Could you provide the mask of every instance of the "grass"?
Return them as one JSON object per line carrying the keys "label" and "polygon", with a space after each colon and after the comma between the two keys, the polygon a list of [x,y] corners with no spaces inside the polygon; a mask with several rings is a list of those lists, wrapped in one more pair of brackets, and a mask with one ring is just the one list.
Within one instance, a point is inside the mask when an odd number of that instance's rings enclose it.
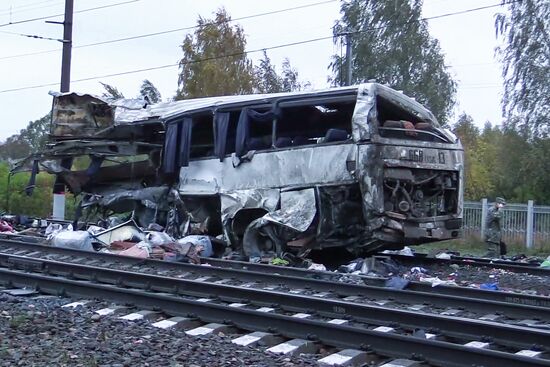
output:
{"label": "grass", "polygon": [[[447,250],[459,252],[462,255],[466,255],[483,256],[487,251],[486,244],[478,238],[474,237],[438,242],[416,246],[412,247],[416,252],[429,253],[435,253],[441,250]],[[546,257],[550,255],[550,244],[539,245],[530,249],[527,249],[524,244],[514,243],[507,243],[508,252],[508,256],[523,254],[527,256],[531,256]]]}
{"label": "grass", "polygon": [[9,324],[11,328],[18,328],[28,320],[28,317],[25,315],[19,315],[11,318]]}

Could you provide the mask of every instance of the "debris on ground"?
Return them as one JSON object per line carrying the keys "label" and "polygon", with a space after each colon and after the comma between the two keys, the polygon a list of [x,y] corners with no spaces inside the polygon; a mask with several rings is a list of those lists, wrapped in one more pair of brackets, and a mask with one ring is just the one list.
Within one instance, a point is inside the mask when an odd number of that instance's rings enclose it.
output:
{"label": "debris on ground", "polygon": [[396,276],[395,276],[388,279],[385,284],[385,287],[393,289],[402,290],[406,288],[410,282],[407,280],[403,278]]}
{"label": "debris on ground", "polygon": [[390,254],[406,256],[414,256],[414,250],[407,246],[400,250],[385,250],[381,253],[386,254]]}
{"label": "debris on ground", "polygon": [[321,271],[325,271],[327,270],[325,266],[323,264],[311,263],[307,269],[310,270]]}
{"label": "debris on ground", "polygon": [[484,284],[480,284],[479,288],[485,290],[499,290],[498,284],[496,283],[482,283]]}

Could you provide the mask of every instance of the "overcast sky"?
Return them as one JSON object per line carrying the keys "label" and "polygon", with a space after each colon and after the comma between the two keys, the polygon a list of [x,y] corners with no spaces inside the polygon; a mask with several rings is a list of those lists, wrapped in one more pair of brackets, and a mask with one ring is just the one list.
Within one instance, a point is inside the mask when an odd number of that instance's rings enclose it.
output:
{"label": "overcast sky", "polygon": [[[247,0],[139,0],[123,5],[79,13],[79,11],[100,6],[125,2],[125,0],[75,0],[72,70],[71,79],[75,80],[167,65],[176,64],[182,55],[180,45],[185,35],[193,30],[185,30],[122,42],[79,48],[80,45],[194,26],[199,15],[210,18],[216,9],[223,6],[234,19],[256,14],[321,2],[323,0],[287,0],[269,1]],[[13,32],[62,39],[62,25],[47,24],[42,20],[6,26],[1,25],[10,22],[63,13],[64,0],[0,0],[0,106],[1,114],[0,141],[24,128],[28,123],[48,113],[51,107],[51,98],[47,91],[60,89],[58,85],[7,92],[6,90],[59,82],[61,65],[61,44],[56,41],[34,39],[6,33]],[[439,40],[451,71],[459,85],[456,115],[464,111],[473,116],[477,124],[482,126],[485,121],[501,123],[500,102],[502,90],[500,68],[494,57],[495,40],[494,15],[498,7],[429,21],[431,35]],[[254,50],[331,35],[331,27],[339,16],[339,0],[310,7],[236,21],[243,27],[247,37],[247,50]],[[332,54],[341,52],[331,39],[267,51],[279,70],[283,57],[288,57],[303,79],[311,82],[314,88],[327,88],[328,65]],[[128,97],[137,96],[142,79],[148,79],[155,84],[165,98],[172,97],[176,92],[178,67],[173,66],[155,70],[72,83],[71,90],[98,94],[102,93],[101,81],[114,85]],[[500,0],[424,0],[424,16],[429,17],[499,3]],[[262,56],[260,52],[248,54],[255,63]],[[13,57],[18,55],[44,51],[36,55]],[[62,16],[49,19],[62,21]]]}

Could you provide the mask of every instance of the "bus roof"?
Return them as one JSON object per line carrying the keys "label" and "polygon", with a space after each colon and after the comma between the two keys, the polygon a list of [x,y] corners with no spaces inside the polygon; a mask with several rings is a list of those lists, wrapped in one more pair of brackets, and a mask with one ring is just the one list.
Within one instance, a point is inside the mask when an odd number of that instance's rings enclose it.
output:
{"label": "bus roof", "polygon": [[357,93],[360,89],[373,96],[378,95],[414,110],[433,122],[437,122],[430,111],[413,99],[396,90],[378,83],[367,83],[358,85],[309,91],[286,92],[280,93],[221,96],[200,98],[148,104],[144,100],[130,99],[110,99],[98,96],[73,92],[66,93],[50,92],[56,99],[63,99],[77,96],[87,99],[95,100],[94,103],[105,103],[114,108],[114,124],[126,124],[152,121],[165,121],[202,111],[222,108],[241,107],[249,105],[268,104],[280,100],[298,100],[303,98],[328,97]]}

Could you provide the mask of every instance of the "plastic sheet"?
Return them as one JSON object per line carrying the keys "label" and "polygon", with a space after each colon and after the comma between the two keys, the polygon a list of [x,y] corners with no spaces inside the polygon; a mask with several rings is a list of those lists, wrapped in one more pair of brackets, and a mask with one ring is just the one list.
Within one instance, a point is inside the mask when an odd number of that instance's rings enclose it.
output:
{"label": "plastic sheet", "polygon": [[51,246],[54,247],[65,248],[79,250],[90,251],[94,251],[92,244],[92,238],[89,232],[85,231],[62,231],[55,234],[51,239]]}

